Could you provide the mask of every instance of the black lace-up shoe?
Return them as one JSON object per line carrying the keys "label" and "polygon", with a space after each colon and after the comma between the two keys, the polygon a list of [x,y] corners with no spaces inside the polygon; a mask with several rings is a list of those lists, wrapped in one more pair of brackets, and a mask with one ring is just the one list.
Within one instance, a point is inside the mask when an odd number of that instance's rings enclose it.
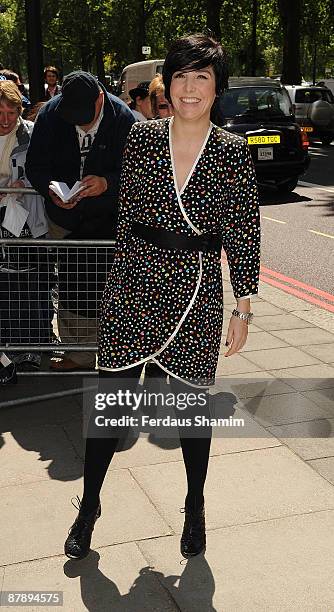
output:
{"label": "black lace-up shoe", "polygon": [[77,496],[76,500],[79,506],[78,508],[71,499],[73,505],[80,511],[75,521],[69,530],[69,534],[65,542],[64,549],[65,555],[70,558],[81,559],[87,556],[89,552],[93,529],[96,521],[101,515],[101,504],[99,504],[98,508],[89,514],[82,513],[81,504],[79,497]]}
{"label": "black lace-up shoe", "polygon": [[185,513],[185,519],[183,531],[181,538],[181,554],[186,558],[194,557],[204,551],[206,547],[205,518],[205,515],[204,504],[200,509],[192,511],[187,510],[186,508],[180,510]]}

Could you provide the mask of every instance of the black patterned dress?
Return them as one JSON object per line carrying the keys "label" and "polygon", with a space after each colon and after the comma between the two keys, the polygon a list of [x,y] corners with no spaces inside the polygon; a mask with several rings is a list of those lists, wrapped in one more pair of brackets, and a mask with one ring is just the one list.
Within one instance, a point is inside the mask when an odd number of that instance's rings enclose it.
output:
{"label": "black patterned dress", "polygon": [[131,234],[131,225],[135,221],[189,236],[193,236],[206,232],[217,234],[222,238],[229,265],[232,288],[236,298],[254,295],[258,292],[260,237],[260,220],[255,172],[247,144],[244,139],[211,124],[201,150],[180,193],[177,186],[171,143],[172,118],[134,124],[129,135],[124,156],[115,260],[103,294],[100,325],[99,356],[99,368],[116,372],[152,360],[168,373],[182,380],[211,386],[214,382],[220,347],[223,321],[223,292],[220,256],[214,252],[201,252],[159,248]]}

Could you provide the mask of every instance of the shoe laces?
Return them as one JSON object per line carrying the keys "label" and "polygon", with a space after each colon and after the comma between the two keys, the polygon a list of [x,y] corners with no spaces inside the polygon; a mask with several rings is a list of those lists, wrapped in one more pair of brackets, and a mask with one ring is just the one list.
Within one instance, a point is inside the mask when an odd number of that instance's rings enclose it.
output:
{"label": "shoe laces", "polygon": [[74,507],[79,511],[80,511],[81,507],[82,504],[80,499],[78,495],[75,497],[71,498],[71,502]]}

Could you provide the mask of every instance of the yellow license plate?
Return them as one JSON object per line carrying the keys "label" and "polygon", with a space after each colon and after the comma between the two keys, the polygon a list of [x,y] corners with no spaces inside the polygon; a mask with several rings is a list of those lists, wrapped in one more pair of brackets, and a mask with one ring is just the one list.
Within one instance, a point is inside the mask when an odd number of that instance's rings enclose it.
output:
{"label": "yellow license plate", "polygon": [[249,145],[269,144],[273,144],[280,143],[281,139],[280,135],[265,135],[263,136],[248,136],[247,140]]}
{"label": "yellow license plate", "polygon": [[313,132],[313,127],[309,126],[302,126],[301,129],[304,132]]}

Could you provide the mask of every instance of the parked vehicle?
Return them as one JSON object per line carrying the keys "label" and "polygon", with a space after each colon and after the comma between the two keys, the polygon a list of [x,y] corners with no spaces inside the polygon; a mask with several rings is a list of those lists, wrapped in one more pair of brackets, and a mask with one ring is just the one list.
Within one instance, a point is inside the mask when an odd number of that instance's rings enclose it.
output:
{"label": "parked vehicle", "polygon": [[297,185],[299,176],[304,173],[310,162],[308,151],[308,134],[302,132],[294,117],[292,105],[286,89],[277,81],[264,77],[230,77],[229,82],[229,88],[220,98],[213,116],[213,121],[228,131],[241,135],[247,139],[255,166],[257,178],[260,185],[275,185],[279,191],[286,192],[293,191]]}
{"label": "parked vehicle", "polygon": [[326,79],[325,79],[317,83],[316,82],[316,86],[326,87],[331,90],[332,94],[334,94],[334,77]]}
{"label": "parked vehicle", "polygon": [[330,89],[324,86],[312,86],[306,87],[298,85],[285,86],[291,98],[296,119],[303,131],[307,131],[312,138],[321,140],[323,145],[329,145],[334,139],[334,97]]}
{"label": "parked vehicle", "polygon": [[127,65],[122,72],[119,84],[118,96],[127,103],[130,101],[129,91],[137,86],[139,82],[147,81],[151,81],[157,73],[161,73],[164,62],[164,60],[147,60]]}

